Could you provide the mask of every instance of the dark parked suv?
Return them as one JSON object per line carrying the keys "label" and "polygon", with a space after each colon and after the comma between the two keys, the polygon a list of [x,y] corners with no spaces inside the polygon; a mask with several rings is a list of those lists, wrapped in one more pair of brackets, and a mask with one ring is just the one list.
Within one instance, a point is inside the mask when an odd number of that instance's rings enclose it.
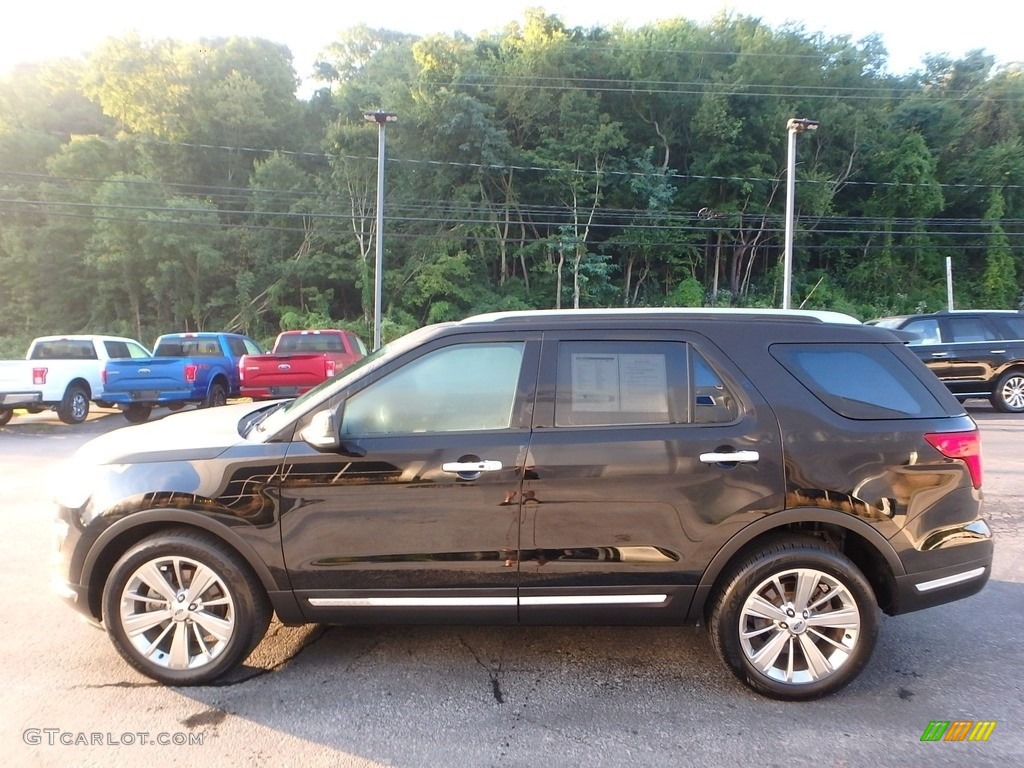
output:
{"label": "dark parked suv", "polygon": [[58,500],[61,592],[79,611],[104,624],[116,649],[137,671],[170,685],[204,684],[242,662],[260,641],[274,612],[283,623],[677,624],[706,621],[715,650],[738,677],[760,693],[784,699],[810,699],[835,691],[860,673],[875,647],[880,612],[904,613],[973,595],[988,580],[994,544],[982,517],[978,428],[956,400],[892,332],[831,313],[608,310],[495,314],[424,328],[392,343],[298,399],[177,414],[101,436],[79,450]]}
{"label": "dark parked suv", "polygon": [[942,311],[934,313],[889,317],[873,320],[871,324],[909,332],[914,336],[907,344],[961,401],[970,398],[987,398],[997,410],[1016,413],[1024,412],[1024,311],[973,310],[969,311]]}

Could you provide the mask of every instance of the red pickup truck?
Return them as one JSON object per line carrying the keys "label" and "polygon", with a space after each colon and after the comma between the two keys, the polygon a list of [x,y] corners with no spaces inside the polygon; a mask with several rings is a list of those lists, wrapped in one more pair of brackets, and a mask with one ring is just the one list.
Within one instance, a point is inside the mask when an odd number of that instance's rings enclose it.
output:
{"label": "red pickup truck", "polygon": [[361,359],[368,353],[362,340],[355,334],[346,330],[304,330],[283,332],[278,336],[271,354],[243,356],[239,361],[240,395],[257,400],[296,397]]}

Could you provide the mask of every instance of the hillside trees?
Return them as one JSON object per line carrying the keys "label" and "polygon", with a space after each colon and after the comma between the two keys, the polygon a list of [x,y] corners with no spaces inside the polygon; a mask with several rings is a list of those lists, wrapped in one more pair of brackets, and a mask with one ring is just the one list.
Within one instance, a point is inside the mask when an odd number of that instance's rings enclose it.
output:
{"label": "hillside trees", "polygon": [[[383,236],[385,310],[390,335],[423,323],[499,308],[700,304],[779,305],[788,118],[819,119],[822,128],[797,139],[794,305],[827,306],[867,316],[943,306],[945,257],[952,257],[958,305],[1020,306],[1024,259],[1024,72],[1015,65],[996,70],[986,53],[929,58],[919,72],[897,77],[886,72],[882,40],[809,35],[800,27],[769,28],[755,19],[724,15],[703,26],[680,18],[636,28],[569,28],[557,17],[536,8],[503,28],[478,34],[415,36],[360,26],[344,32],[320,56],[320,91],[301,99],[289,49],[259,39],[143,40],[131,35],[108,41],[85,58],[18,69],[0,85],[0,350],[17,347],[42,332],[117,331],[150,340],[159,332],[201,328],[239,328],[267,340],[284,325],[344,322],[367,333],[372,314],[375,238]],[[395,111],[399,121],[388,126],[384,233],[376,232],[377,127],[362,115],[376,109]]]}

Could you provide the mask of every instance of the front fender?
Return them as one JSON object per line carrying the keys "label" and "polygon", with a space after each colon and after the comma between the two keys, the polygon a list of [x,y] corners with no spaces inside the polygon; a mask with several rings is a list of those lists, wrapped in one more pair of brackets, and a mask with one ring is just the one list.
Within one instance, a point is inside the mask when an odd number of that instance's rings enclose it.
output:
{"label": "front fender", "polygon": [[99,619],[103,586],[110,569],[126,550],[145,537],[170,528],[188,527],[202,530],[235,551],[246,561],[269,595],[281,620],[286,623],[302,623],[301,612],[293,597],[283,562],[277,525],[265,526],[239,525],[237,519],[225,521],[209,514],[182,508],[157,508],[141,511],[122,517],[103,530],[89,550],[82,564],[81,583],[88,586],[90,611]]}

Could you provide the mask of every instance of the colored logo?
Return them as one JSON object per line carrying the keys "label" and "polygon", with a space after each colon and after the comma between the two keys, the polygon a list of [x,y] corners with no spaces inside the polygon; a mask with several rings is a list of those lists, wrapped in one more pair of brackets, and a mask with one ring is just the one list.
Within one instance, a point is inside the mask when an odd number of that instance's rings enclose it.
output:
{"label": "colored logo", "polygon": [[991,735],[997,723],[996,721],[931,721],[923,732],[920,740],[926,742],[947,741],[951,742],[974,741],[987,741]]}

